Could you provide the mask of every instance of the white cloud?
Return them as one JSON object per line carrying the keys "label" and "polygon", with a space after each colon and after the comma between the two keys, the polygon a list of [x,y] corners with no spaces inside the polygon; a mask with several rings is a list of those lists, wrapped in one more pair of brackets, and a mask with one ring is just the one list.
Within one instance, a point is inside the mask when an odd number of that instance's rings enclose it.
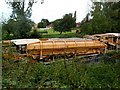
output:
{"label": "white cloud", "polygon": [[40,22],[41,19],[44,18],[50,20],[48,21],[52,21],[59,18],[62,18],[62,16],[68,13],[75,13],[73,12],[77,11],[77,22],[80,21],[85,17],[88,10],[88,5],[89,1],[88,3],[89,0],[43,0],[45,1],[42,5],[40,1],[33,6],[33,14],[31,18],[37,22],[37,23]]}
{"label": "white cloud", "polygon": [[[48,21],[53,21],[55,20],[64,17],[62,16],[69,13],[73,13],[73,15],[76,10],[77,12],[77,22],[79,22],[85,17],[87,12],[88,12],[88,4],[90,0],[44,0],[44,2],[45,3],[41,4],[41,0],[37,0],[35,1],[39,1],[33,5],[32,10],[32,15],[31,19],[37,23],[41,21],[42,18],[50,20]],[[11,13],[11,10],[5,2],[4,0],[1,0],[0,7],[0,13],[2,14],[3,11],[4,17],[8,17]]]}

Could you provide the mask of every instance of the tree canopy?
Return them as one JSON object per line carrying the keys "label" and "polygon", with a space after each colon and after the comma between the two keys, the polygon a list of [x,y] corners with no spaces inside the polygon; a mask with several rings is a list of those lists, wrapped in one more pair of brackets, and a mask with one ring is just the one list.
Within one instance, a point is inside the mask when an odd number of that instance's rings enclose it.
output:
{"label": "tree canopy", "polygon": [[[5,37],[11,35],[9,34],[13,34],[13,38],[25,38],[29,37],[29,34],[28,34],[31,30],[32,29],[33,21],[31,21],[30,16],[31,18],[32,11],[32,7],[35,2],[33,1],[35,0],[32,0],[28,2],[26,1],[28,0],[23,0],[19,2],[11,2],[8,0],[5,2],[10,5],[9,6],[12,8],[12,13],[10,17],[10,20],[7,21],[7,23],[3,24],[3,30],[2,28],[3,32],[3,38],[5,35]],[[7,34],[5,33],[4,32],[7,32]]]}
{"label": "tree canopy", "polygon": [[[97,2],[92,4],[94,5],[93,6],[91,12],[87,14],[87,15],[83,21],[82,22],[81,28],[81,32],[88,34],[104,33],[114,32],[119,33],[120,31],[120,2],[115,3],[115,2],[104,3],[100,2],[99,3]],[[89,19],[88,21],[88,17],[92,17],[92,19]]]}
{"label": "tree canopy", "polygon": [[47,19],[42,19],[41,22],[38,23],[38,28],[46,28],[46,26],[50,24],[49,20]]}
{"label": "tree canopy", "polygon": [[[76,24],[76,16],[73,17],[73,15],[70,12],[69,14],[65,14],[62,19],[58,19],[53,22],[54,29],[55,31],[59,31],[61,35],[62,34],[62,32],[67,32],[67,31],[71,31],[71,28],[75,27]],[[75,12],[76,13],[76,12]],[[76,14],[75,15],[76,15]]]}

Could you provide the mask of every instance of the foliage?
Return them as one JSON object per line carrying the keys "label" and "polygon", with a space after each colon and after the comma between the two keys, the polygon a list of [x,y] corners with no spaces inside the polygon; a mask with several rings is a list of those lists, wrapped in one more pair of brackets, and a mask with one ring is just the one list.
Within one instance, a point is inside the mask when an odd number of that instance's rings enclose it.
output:
{"label": "foliage", "polygon": [[14,31],[13,29],[15,28],[13,28],[15,24],[15,21],[12,19],[11,19],[6,22],[8,23],[4,23],[3,21],[2,30],[2,38],[5,39],[11,39],[12,38],[11,34],[15,32]]}
{"label": "foliage", "polygon": [[54,21],[53,26],[55,31],[59,31],[60,33],[61,35],[64,30],[64,26],[63,28],[62,24],[63,26],[62,19],[58,19]]}
{"label": "foliage", "polygon": [[110,58],[108,58],[105,60],[103,61],[106,63],[115,63],[120,64],[120,50],[118,51],[113,50],[105,54]]}
{"label": "foliage", "polygon": [[71,31],[71,28],[75,27],[76,23],[76,18],[72,16],[71,12],[70,14],[65,14],[62,19],[58,19],[53,22],[53,26],[55,31],[59,31],[61,35],[63,33],[61,32],[66,32]]}
{"label": "foliage", "polygon": [[38,23],[38,28],[47,28],[45,27],[51,23],[47,20],[49,19],[42,19],[40,23]]}
{"label": "foliage", "polygon": [[[4,23],[3,26],[3,37],[10,37],[10,34],[14,34],[13,35],[12,39],[13,38],[26,38],[30,36],[28,34],[32,28],[33,22],[28,18],[30,18],[32,13],[31,10],[32,12],[32,7],[35,2],[34,1],[28,2],[26,2],[26,0],[21,1],[23,2],[11,2],[8,0],[8,2],[6,1],[12,9],[12,16],[11,14],[9,21],[8,19],[7,23]],[[11,39],[11,38],[7,38],[7,39]],[[28,5],[25,4],[29,3],[28,4]]]}
{"label": "foliage", "polygon": [[[81,32],[85,33],[86,34],[90,34],[103,33],[107,33],[111,32],[115,33],[114,32],[118,33],[120,32],[119,25],[120,20],[119,16],[120,18],[119,13],[120,15],[119,11],[120,9],[119,5],[120,7],[120,2],[114,3],[116,2],[102,3],[100,2],[99,4],[98,2],[96,3],[97,2],[93,3],[93,6],[91,12],[87,14],[88,15],[84,18],[86,19],[83,19],[81,27]],[[89,19],[89,17],[92,17],[92,19]]]}
{"label": "foliage", "polygon": [[81,34],[71,33],[67,33],[65,34],[53,34],[43,35],[40,37],[45,38],[81,38],[85,35]]}
{"label": "foliage", "polygon": [[39,32],[35,29],[31,32],[29,37],[32,38],[40,38],[41,36]]}
{"label": "foliage", "polygon": [[31,20],[25,19],[26,18],[19,20],[21,21],[18,20],[15,26],[16,26],[15,33],[14,34],[15,38],[28,38],[29,37],[28,33],[30,32],[32,27],[31,22]]}
{"label": "foliage", "polygon": [[[3,88],[43,88],[120,88],[120,80],[119,82],[120,72],[119,67],[120,63],[115,62],[107,63],[106,63],[102,61],[107,61],[103,58],[99,64],[85,64],[78,62],[74,62],[76,58],[74,58],[71,62],[69,61],[62,60],[54,62],[52,63],[51,61],[50,65],[44,65],[44,63],[36,62],[27,62],[27,63],[20,61],[22,62],[14,62],[14,60],[6,59],[5,59],[3,55],[3,85],[2,83]],[[109,54],[109,52],[105,55],[114,55],[114,53],[110,52]],[[119,55],[120,53],[115,51],[116,55]],[[120,59],[117,59],[116,57],[115,61],[120,61]]]}

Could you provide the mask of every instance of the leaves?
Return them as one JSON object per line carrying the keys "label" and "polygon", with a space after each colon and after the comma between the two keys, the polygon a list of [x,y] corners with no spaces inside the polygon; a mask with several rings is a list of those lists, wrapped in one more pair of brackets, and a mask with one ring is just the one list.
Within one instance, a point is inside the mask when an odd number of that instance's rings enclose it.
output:
{"label": "leaves", "polygon": [[[101,61],[106,61],[107,59],[107,58],[100,58],[103,59],[99,62],[100,63],[95,65],[84,64],[79,62],[69,61],[60,60],[50,64],[51,65],[44,65],[43,63],[35,62],[28,62],[30,63],[23,62],[25,63],[21,62],[16,63],[12,60],[6,60],[9,58],[3,58],[3,74],[2,72],[3,76],[3,89],[4,87],[11,88],[31,88],[29,87],[36,88],[120,88],[120,83],[119,79],[120,75],[119,65],[120,63],[116,62],[107,63]],[[113,52],[109,52],[106,54],[104,55],[111,56],[115,56],[119,55],[119,51],[111,51]],[[119,57],[118,57],[113,60],[117,61],[120,61]],[[110,58],[108,58],[109,59],[108,62],[110,62]]]}
{"label": "leaves", "polygon": [[[115,3],[113,2],[104,3],[96,2],[97,3],[93,3],[93,6],[90,13],[88,13],[82,22],[81,28],[81,32],[85,33],[86,34],[93,34],[100,33],[98,34],[103,33],[108,33],[110,32],[115,33],[113,32],[117,33],[120,32],[119,28],[120,24],[119,26],[120,19],[119,16],[120,18],[119,12],[120,6],[119,8],[120,2]],[[91,16],[91,20],[90,18]]]}
{"label": "leaves", "polygon": [[51,23],[47,20],[49,19],[42,19],[40,23],[38,23],[38,28],[47,28],[45,27]]}
{"label": "leaves", "polygon": [[[2,29],[3,33],[3,39],[9,39],[18,38],[16,39],[21,38],[28,38],[29,36],[29,32],[31,31],[33,23],[30,19],[32,12],[32,7],[34,3],[34,0],[30,2],[26,2],[27,0],[22,1],[24,2],[9,2],[9,0],[8,0],[7,4],[9,4],[9,5],[12,9],[12,16],[11,14],[9,21],[8,19],[7,23],[4,23],[3,26],[3,31]],[[12,33],[12,37],[11,35]]]}
{"label": "leaves", "polygon": [[72,17],[72,16],[71,12],[70,14],[65,14],[62,19],[58,19],[53,22],[54,29],[55,31],[59,31],[61,35],[63,33],[61,32],[66,32],[71,31],[71,28],[75,27],[76,23],[76,17]]}

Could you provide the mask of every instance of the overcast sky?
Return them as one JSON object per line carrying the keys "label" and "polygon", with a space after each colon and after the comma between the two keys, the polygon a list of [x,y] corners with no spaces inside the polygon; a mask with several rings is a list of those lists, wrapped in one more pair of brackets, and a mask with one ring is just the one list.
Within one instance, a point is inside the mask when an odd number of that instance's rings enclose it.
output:
{"label": "overcast sky", "polygon": [[[87,12],[88,12],[90,3],[90,0],[44,0],[44,2],[45,3],[41,4],[41,0],[37,0],[35,1],[39,1],[33,5],[32,10],[32,15],[31,19],[36,23],[40,22],[41,20],[41,19],[45,18],[43,19],[48,19],[49,21],[53,21],[55,20],[64,17],[62,16],[69,13],[73,13],[73,15],[76,10],[77,12],[77,22],[79,22],[85,17]],[[1,0],[0,5],[0,16],[2,16],[2,13],[4,18],[8,18],[11,13],[11,9],[10,8],[5,2],[5,0]]]}

